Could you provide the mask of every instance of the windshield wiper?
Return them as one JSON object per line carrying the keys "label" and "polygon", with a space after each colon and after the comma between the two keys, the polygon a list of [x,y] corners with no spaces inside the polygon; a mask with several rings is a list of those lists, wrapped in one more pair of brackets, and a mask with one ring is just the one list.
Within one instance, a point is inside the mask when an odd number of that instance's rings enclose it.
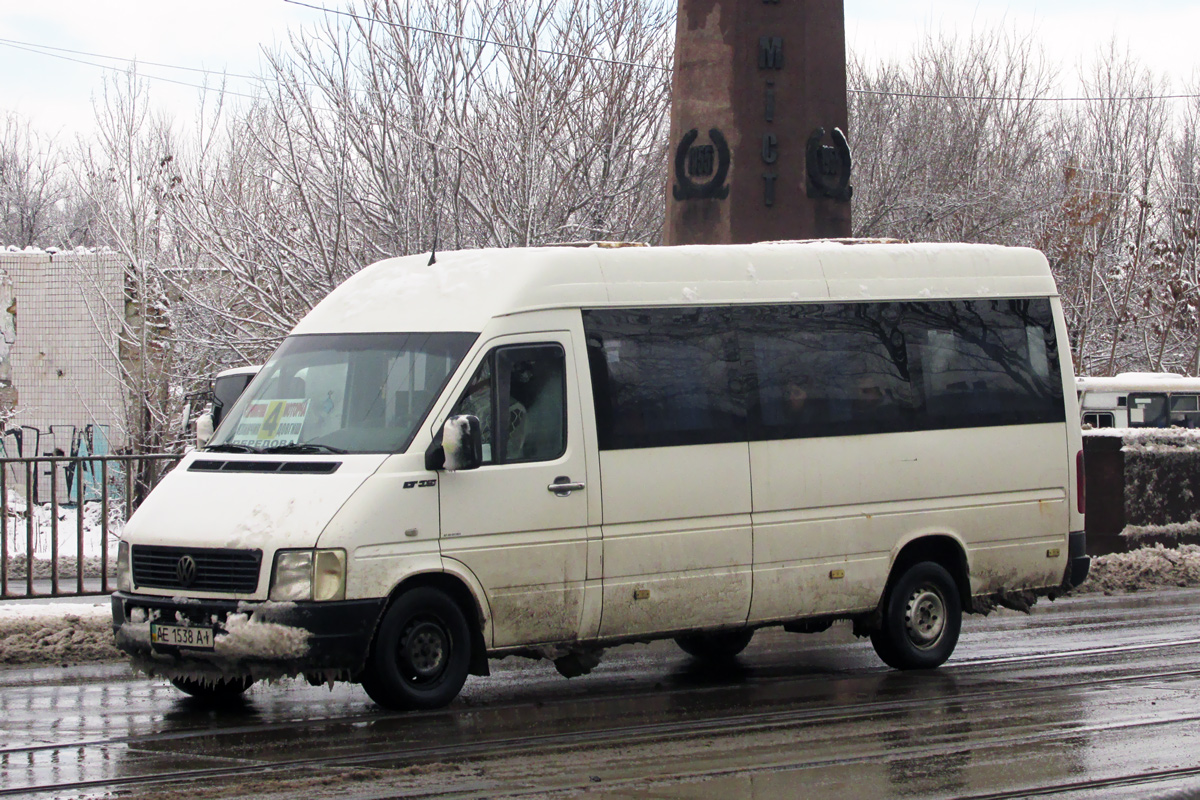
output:
{"label": "windshield wiper", "polygon": [[226,443],[222,444],[213,445],[203,448],[207,452],[225,452],[248,453],[258,453],[263,452],[257,448],[239,444]]}
{"label": "windshield wiper", "polygon": [[260,452],[267,453],[295,453],[299,454],[308,453],[319,453],[342,454],[349,452],[343,449],[333,447],[321,444],[303,443],[301,444],[288,444],[276,446],[264,449]]}

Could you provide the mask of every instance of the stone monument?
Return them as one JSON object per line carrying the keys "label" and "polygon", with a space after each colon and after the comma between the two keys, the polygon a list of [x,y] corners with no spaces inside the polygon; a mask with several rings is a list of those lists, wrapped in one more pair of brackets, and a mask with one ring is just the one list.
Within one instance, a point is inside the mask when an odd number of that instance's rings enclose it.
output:
{"label": "stone monument", "polygon": [[847,141],[846,64],[843,0],[679,0],[671,118],[671,145],[664,244],[729,243],[850,236],[851,154]]}

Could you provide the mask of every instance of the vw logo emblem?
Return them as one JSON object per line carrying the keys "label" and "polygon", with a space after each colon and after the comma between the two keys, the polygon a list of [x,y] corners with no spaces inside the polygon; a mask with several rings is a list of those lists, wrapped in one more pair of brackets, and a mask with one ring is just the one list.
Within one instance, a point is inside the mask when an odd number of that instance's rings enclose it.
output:
{"label": "vw logo emblem", "polygon": [[187,588],[193,584],[196,578],[197,572],[197,566],[195,560],[189,555],[184,555],[178,561],[176,567],[176,575],[181,586]]}

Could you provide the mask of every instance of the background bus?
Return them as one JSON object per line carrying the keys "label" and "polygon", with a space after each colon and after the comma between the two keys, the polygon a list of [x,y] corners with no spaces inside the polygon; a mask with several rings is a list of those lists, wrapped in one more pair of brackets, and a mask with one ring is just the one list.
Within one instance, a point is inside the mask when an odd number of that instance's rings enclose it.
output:
{"label": "background bus", "polygon": [[1114,377],[1076,377],[1082,424],[1095,428],[1183,427],[1188,428],[1200,428],[1200,378],[1183,376],[1172,373],[1121,373]]}

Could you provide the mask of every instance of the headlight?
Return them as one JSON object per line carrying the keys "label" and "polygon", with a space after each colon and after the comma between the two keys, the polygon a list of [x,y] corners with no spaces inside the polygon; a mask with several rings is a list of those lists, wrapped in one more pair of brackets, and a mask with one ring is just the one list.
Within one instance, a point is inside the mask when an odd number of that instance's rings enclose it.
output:
{"label": "headlight", "polygon": [[310,600],[325,601],[345,599],[345,550],[331,550],[281,550],[276,553],[269,598],[274,601],[306,601]]}
{"label": "headlight", "polygon": [[116,569],[117,573],[117,587],[118,591],[127,592],[132,592],[133,588],[133,582],[130,553],[130,545],[124,541],[120,541],[118,546],[117,563]]}
{"label": "headlight", "polygon": [[326,601],[343,600],[345,596],[345,551],[339,549],[315,551],[313,599],[317,601]]}

